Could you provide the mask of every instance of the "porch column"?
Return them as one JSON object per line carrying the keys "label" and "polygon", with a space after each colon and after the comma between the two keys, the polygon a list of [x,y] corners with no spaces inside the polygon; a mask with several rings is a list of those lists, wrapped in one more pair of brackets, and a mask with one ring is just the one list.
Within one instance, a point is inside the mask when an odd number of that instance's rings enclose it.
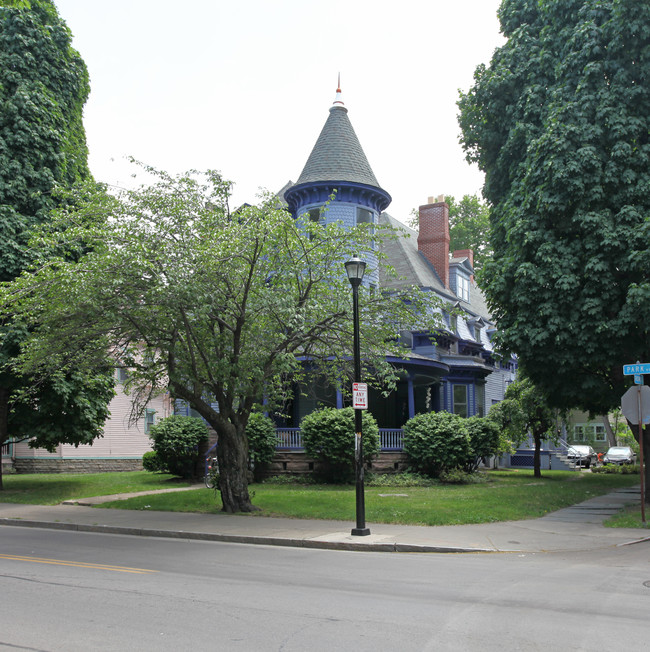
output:
{"label": "porch column", "polygon": [[408,405],[409,419],[412,419],[415,415],[415,406],[414,393],[413,378],[411,374],[409,373],[407,381],[408,393]]}
{"label": "porch column", "polygon": [[343,395],[341,391],[337,389],[336,392],[336,408],[338,409],[342,409],[343,407]]}

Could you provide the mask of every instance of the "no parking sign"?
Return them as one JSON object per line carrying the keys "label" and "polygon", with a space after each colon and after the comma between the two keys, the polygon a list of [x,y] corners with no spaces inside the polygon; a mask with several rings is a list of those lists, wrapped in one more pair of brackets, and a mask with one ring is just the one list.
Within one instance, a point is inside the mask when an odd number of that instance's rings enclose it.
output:
{"label": "no parking sign", "polygon": [[353,409],[368,409],[368,388],[366,383],[355,382],[353,385]]}

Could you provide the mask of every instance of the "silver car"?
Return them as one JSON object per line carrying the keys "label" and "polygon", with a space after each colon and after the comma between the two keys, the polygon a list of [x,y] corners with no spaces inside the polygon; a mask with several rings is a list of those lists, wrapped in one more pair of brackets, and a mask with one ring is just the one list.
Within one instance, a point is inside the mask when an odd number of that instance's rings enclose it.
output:
{"label": "silver car", "polygon": [[583,466],[588,469],[589,468],[597,463],[598,457],[595,451],[591,446],[585,445],[572,445],[567,452],[567,458],[578,466]]}
{"label": "silver car", "polygon": [[610,447],[603,459],[603,464],[634,464],[636,461],[636,456],[630,447],[624,446],[617,446],[615,447]]}

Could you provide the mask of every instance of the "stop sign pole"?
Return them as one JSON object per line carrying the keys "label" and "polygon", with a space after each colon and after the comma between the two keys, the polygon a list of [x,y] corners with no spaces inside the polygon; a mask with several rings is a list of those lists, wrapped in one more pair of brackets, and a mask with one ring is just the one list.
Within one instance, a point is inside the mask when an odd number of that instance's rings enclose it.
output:
{"label": "stop sign pole", "polygon": [[[638,384],[628,389],[622,398],[621,405],[624,416],[633,424],[638,424],[639,444],[641,511],[642,522],[646,524],[645,511],[645,479],[643,441],[643,425],[650,422],[650,387],[641,384]],[[650,364],[641,364],[638,362],[634,365],[624,365],[623,370],[625,375],[641,375],[646,373],[650,373]]]}

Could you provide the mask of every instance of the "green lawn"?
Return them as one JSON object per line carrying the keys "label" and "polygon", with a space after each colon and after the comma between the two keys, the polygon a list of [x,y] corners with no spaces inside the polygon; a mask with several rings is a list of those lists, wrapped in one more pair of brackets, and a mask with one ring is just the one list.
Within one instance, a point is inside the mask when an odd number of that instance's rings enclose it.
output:
{"label": "green lawn", "polygon": [[[533,518],[608,492],[614,489],[638,483],[638,476],[628,476],[565,472],[545,472],[542,479],[533,478],[532,471],[491,471],[487,483],[467,485],[438,485],[431,487],[367,487],[365,492],[366,502],[366,518],[368,522],[422,525],[450,525]],[[254,504],[261,509],[256,515],[301,518],[348,520],[355,518],[355,486],[292,485],[255,484],[250,487]],[[179,493],[154,495],[107,503],[101,507],[109,508],[214,513],[221,511],[221,502],[211,489],[197,489]]]}
{"label": "green lawn", "polygon": [[3,489],[0,493],[0,502],[15,503],[53,505],[69,499],[171,488],[189,486],[188,482],[167,474],[157,474],[142,471],[138,472],[126,472],[83,474],[12,474],[3,476]]}
{"label": "green lawn", "polygon": [[[638,476],[545,471],[543,479],[535,479],[530,471],[490,471],[487,482],[469,485],[435,485],[431,487],[365,487],[367,522],[424,525],[448,525],[533,518],[618,488],[638,484]],[[56,504],[68,499],[188,486],[188,483],[168,475],[143,472],[123,472],[92,474],[48,474],[8,475],[4,477],[4,489],[0,494],[0,502],[39,504]],[[348,520],[355,518],[355,488],[350,486],[255,484],[250,487],[254,504],[261,509],[256,515],[301,518]],[[218,494],[208,489],[195,489],[182,492],[144,496],[101,505],[108,508],[215,513],[222,509]],[[614,527],[642,527],[638,510],[611,520]]]}

